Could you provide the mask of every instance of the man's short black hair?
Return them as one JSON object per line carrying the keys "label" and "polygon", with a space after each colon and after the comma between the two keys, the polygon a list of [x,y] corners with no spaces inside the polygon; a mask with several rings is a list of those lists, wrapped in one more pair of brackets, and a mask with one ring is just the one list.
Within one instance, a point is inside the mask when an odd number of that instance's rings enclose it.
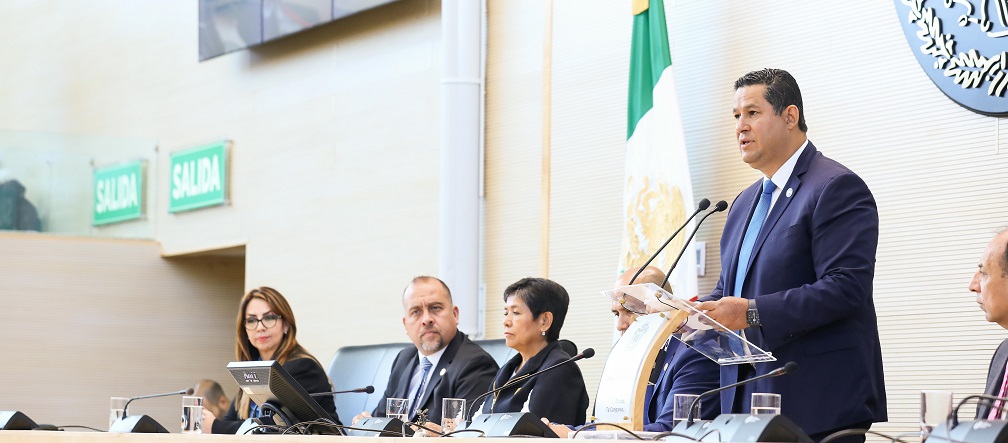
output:
{"label": "man's short black hair", "polygon": [[544,312],[551,312],[553,316],[552,324],[546,333],[547,342],[557,341],[569,306],[569,296],[566,290],[559,284],[549,279],[527,277],[512,284],[505,289],[503,296],[505,303],[510,296],[515,296],[528,306],[533,318],[537,318]]}
{"label": "man's short black hair", "polygon": [[764,97],[772,106],[776,114],[780,115],[789,105],[795,105],[799,111],[798,126],[802,132],[808,132],[805,117],[801,93],[796,81],[787,71],[781,69],[765,68],[765,69],[749,72],[736,80],[734,86],[735,91],[743,87],[755,85],[766,85]]}

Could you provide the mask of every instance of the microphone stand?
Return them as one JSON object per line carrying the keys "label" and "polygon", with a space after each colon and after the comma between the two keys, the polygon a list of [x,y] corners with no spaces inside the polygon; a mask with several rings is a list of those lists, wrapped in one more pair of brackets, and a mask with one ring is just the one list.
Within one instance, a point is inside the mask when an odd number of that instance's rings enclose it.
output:
{"label": "microphone stand", "polygon": [[163,393],[141,396],[133,397],[129,399],[123,408],[123,418],[128,416],[127,410],[129,405],[133,400],[153,398],[169,396],[176,395],[191,395],[193,392],[192,388],[181,390],[174,392]]}
{"label": "microphone stand", "polygon": [[697,208],[691,216],[687,219],[685,223],[676,230],[656,251],[638,270],[630,280],[628,285],[632,285],[642,272],[659,254],[688,224],[691,221],[701,212],[709,207],[710,203],[709,199],[703,198],[699,203]]}
{"label": "microphone stand", "polygon": [[689,247],[690,243],[697,233],[701,225],[707,218],[715,213],[724,211],[727,207],[727,201],[721,200],[714,206],[716,207],[706,214],[697,222],[696,226],[689,237],[684,244],[684,245],[676,259],[666,274],[666,276],[660,287],[665,287],[670,277],[672,272],[675,268],[688,247]]}
{"label": "microphone stand", "polygon": [[545,369],[510,379],[500,387],[493,389],[477,397],[470,406],[466,419],[467,422],[471,422],[476,407],[479,403],[479,401],[494,393],[498,392],[509,387],[513,386],[519,382],[546,372],[563,365],[576,361],[594,356],[595,352],[593,348],[586,348],[579,354]]}
{"label": "microphone stand", "polygon": [[794,362],[788,362],[782,367],[765,374],[707,391],[701,394],[695,399],[691,403],[688,410],[686,419],[687,427],[691,426],[694,422],[693,412],[699,401],[703,398],[722,391],[728,389],[736,387],[756,381],[769,378],[785,375],[797,369],[797,364]]}

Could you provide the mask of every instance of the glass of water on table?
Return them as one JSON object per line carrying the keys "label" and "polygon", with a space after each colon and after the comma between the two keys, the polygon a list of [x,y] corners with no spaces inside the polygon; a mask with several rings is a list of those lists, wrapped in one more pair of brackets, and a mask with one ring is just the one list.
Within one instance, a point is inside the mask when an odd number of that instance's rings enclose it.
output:
{"label": "glass of water on table", "polygon": [[408,422],[409,408],[409,400],[402,398],[387,398],[387,407],[386,416],[389,418],[397,418],[403,423],[401,431],[405,437],[406,423]]}

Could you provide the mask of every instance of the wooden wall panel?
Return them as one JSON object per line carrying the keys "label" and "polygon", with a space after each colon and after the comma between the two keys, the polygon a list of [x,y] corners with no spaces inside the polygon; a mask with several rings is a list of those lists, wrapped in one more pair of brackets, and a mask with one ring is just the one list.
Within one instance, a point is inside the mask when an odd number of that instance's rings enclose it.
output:
{"label": "wooden wall panel", "polygon": [[[202,378],[217,379],[232,397],[238,388],[224,366],[234,359],[234,324],[244,278],[243,260],[234,258],[162,259],[154,241],[113,240],[20,233],[0,233],[0,279],[3,283],[4,323],[7,333],[0,348],[6,359],[0,370],[4,410],[21,410],[36,422],[60,425],[84,425],[106,430],[108,423],[109,396],[127,397],[186,389]],[[180,397],[133,401],[129,408],[132,414],[149,414],[171,431],[178,432],[181,409]]]}

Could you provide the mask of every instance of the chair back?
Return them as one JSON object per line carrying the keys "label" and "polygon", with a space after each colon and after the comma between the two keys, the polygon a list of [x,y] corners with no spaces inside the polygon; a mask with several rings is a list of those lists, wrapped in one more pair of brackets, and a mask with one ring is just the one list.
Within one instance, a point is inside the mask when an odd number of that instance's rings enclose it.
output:
{"label": "chair back", "polygon": [[370,412],[374,410],[387,387],[393,361],[399,352],[408,346],[413,347],[413,343],[386,343],[372,345],[348,346],[338,349],[331,360],[327,373],[335,391],[347,390],[365,387],[369,385],[374,386],[375,390],[373,394],[352,393],[334,395],[337,413],[347,425],[351,418],[364,411]]}

